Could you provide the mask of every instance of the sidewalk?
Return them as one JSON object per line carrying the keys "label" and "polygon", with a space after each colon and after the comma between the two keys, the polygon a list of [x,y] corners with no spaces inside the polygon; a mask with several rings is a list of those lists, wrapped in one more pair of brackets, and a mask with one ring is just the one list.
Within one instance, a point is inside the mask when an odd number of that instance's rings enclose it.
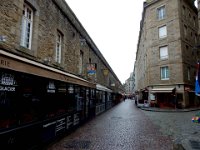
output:
{"label": "sidewalk", "polygon": [[194,108],[183,109],[179,109],[177,108],[178,109],[173,108],[175,109],[171,108],[173,109],[164,108],[150,107],[138,107],[141,109],[147,111],[163,112],[187,112],[200,110],[200,107]]}

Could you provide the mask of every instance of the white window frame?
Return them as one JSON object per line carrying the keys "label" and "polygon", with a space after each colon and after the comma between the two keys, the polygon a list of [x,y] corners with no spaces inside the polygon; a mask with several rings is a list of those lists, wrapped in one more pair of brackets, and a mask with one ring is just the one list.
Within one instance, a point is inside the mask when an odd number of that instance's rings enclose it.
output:
{"label": "white window frame", "polygon": [[62,36],[60,32],[58,31],[57,30],[56,42],[55,57],[55,62],[60,63],[61,63],[62,48]]}
{"label": "white window frame", "polygon": [[[165,67],[161,67],[160,70],[161,76],[161,80],[169,80],[169,67],[167,66],[163,66]],[[164,71],[165,72],[163,72],[163,71]],[[164,73],[164,76],[163,74]]]}
{"label": "white window frame", "polygon": [[163,60],[165,60],[169,58],[168,51],[168,46],[163,46],[159,48],[160,55],[160,59]]}
{"label": "white window frame", "polygon": [[165,18],[166,16],[166,8],[164,4],[162,7],[161,5],[158,9],[157,7],[157,16],[158,20],[161,20]]}
{"label": "white window frame", "polygon": [[21,41],[20,45],[26,48],[31,49],[32,38],[33,22],[33,13],[34,13],[32,8],[28,5],[25,2],[24,5],[23,12],[22,21],[21,36]]}
{"label": "white window frame", "polygon": [[158,28],[159,36],[160,39],[167,37],[167,26],[165,25],[163,26],[162,26]]}

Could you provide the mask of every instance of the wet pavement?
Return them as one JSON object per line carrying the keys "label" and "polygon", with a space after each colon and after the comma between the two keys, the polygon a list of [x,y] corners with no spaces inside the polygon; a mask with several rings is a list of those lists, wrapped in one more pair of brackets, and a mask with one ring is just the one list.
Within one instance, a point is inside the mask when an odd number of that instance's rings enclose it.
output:
{"label": "wet pavement", "polygon": [[163,110],[156,111],[158,110],[154,111],[153,109],[150,111],[143,111],[148,118],[156,125],[160,127],[160,129],[159,131],[166,135],[170,136],[174,143],[175,144],[179,144],[183,146],[185,150],[200,150],[200,124],[192,122],[192,117],[200,111],[200,110],[196,109],[189,109],[192,111],[186,110],[180,111],[182,110],[174,111],[161,111]]}
{"label": "wet pavement", "polygon": [[100,115],[90,121],[59,141],[49,146],[48,150],[172,150],[173,144],[171,137],[167,134],[163,134],[161,128],[157,125],[152,122],[151,116],[148,116],[145,111],[140,109],[136,107],[133,100],[127,100],[121,103]]}

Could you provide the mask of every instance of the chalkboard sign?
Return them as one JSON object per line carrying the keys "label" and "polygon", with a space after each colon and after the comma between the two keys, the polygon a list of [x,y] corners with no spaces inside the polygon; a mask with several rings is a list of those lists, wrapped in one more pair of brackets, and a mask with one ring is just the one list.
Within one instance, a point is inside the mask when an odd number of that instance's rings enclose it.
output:
{"label": "chalkboard sign", "polygon": [[63,118],[56,121],[56,134],[61,133],[59,132],[64,132],[65,130],[66,125],[66,121],[65,118]]}

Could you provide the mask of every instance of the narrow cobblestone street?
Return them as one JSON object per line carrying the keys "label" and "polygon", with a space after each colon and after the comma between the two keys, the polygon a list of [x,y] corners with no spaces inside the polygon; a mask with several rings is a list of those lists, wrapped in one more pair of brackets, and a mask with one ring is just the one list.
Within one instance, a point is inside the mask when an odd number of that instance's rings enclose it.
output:
{"label": "narrow cobblestone street", "polygon": [[64,138],[56,143],[49,146],[48,150],[76,150],[80,149],[91,150],[171,150],[173,146],[172,140],[169,136],[163,135],[160,131],[159,127],[153,124],[151,120],[146,116],[143,110],[138,109],[135,105],[133,100],[127,100],[119,104],[106,112],[98,116],[84,125],[79,128],[74,132]]}

